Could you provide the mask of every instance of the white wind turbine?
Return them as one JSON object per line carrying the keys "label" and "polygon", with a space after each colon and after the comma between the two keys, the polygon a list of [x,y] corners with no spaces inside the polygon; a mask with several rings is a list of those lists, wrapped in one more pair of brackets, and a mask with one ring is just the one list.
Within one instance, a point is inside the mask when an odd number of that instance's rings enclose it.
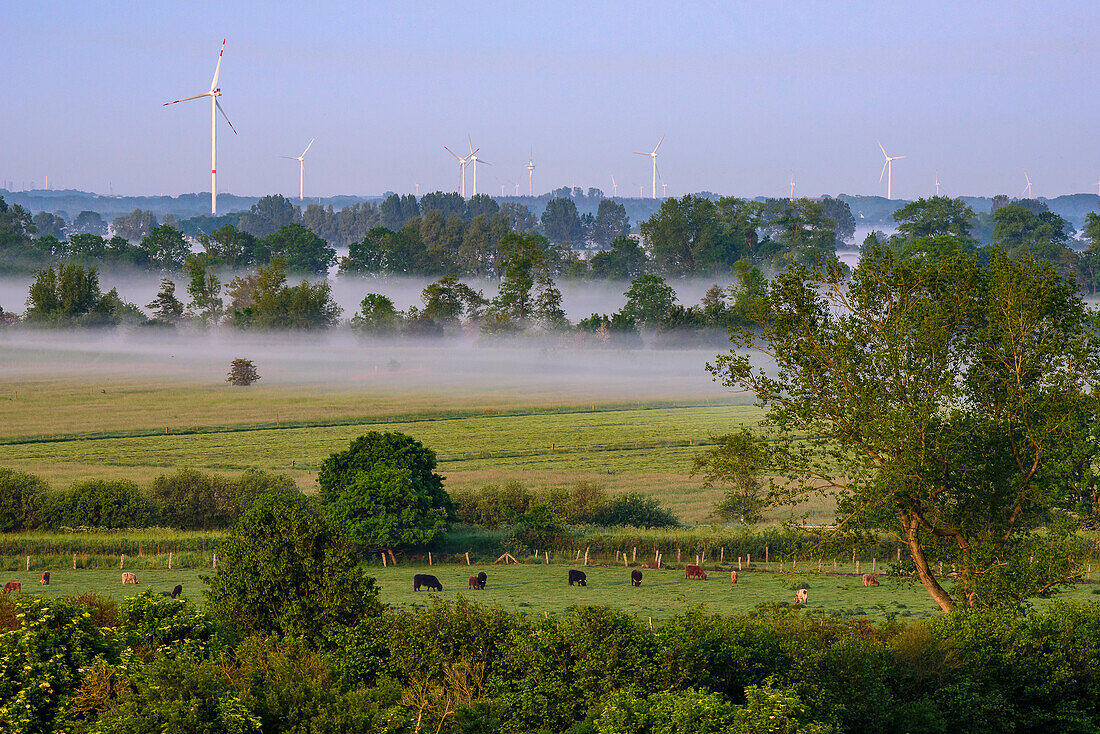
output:
{"label": "white wind turbine", "polygon": [[794,203],[794,192],[796,184],[795,180],[792,173],[789,184],[790,188],[790,203]]}
{"label": "white wind turbine", "polygon": [[218,83],[222,58],[226,41],[223,39],[216,68],[209,91],[200,94],[166,103],[162,106],[169,106],[180,102],[207,97],[211,98],[211,214],[216,216],[216,198],[217,194],[216,177],[216,157],[217,153],[216,134],[216,121],[217,111],[221,113],[235,135],[237,134],[228,117],[218,102],[218,97],[222,95]]}
{"label": "white wind turbine", "polygon": [[1032,199],[1032,183],[1026,171],[1024,172],[1026,183],[1027,181],[1026,185],[1021,194],[1022,195],[1026,194],[1025,199]]}
{"label": "white wind turbine", "polygon": [[465,200],[465,169],[469,162],[469,157],[463,157],[459,156],[445,146],[443,146],[448,153],[455,157],[459,164],[460,172],[460,179],[461,195]]}
{"label": "white wind turbine", "polygon": [[533,162],[533,149],[531,149],[529,157],[529,161],[526,167],[528,171],[529,177],[529,196],[533,196],[533,170],[535,169],[535,165]]}
{"label": "white wind turbine", "polygon": [[611,177],[611,178],[613,186],[613,198],[617,197],[617,184],[614,177],[613,173],[612,172]]}
{"label": "white wind turbine", "polygon": [[304,157],[312,145],[315,139],[311,139],[311,140],[301,155],[297,157],[279,156],[283,158],[298,161],[300,165],[300,201],[304,201]]}
{"label": "white wind turbine", "polygon": [[887,181],[888,185],[887,194],[887,199],[892,199],[892,164],[894,160],[902,159],[907,156],[889,156],[880,142],[877,141],[880,148],[884,156],[885,160],[883,168],[880,174],[880,183],[884,174],[887,175]]}
{"label": "white wind turbine", "polygon": [[652,198],[657,199],[656,189],[658,173],[657,166],[657,152],[663,141],[666,135],[662,135],[662,137],[652,152],[641,152],[635,151],[634,154],[642,155],[651,157],[652,163]]}
{"label": "white wind turbine", "polygon": [[937,173],[935,180],[935,186],[936,192],[935,194],[937,197],[940,196],[940,190],[941,184],[938,178],[938,174]]}
{"label": "white wind turbine", "polygon": [[468,139],[470,151],[467,157],[468,164],[473,165],[472,195],[477,196],[477,164],[482,163],[486,165],[492,165],[492,164],[477,157],[476,153],[481,149],[474,149],[471,138],[468,134]]}

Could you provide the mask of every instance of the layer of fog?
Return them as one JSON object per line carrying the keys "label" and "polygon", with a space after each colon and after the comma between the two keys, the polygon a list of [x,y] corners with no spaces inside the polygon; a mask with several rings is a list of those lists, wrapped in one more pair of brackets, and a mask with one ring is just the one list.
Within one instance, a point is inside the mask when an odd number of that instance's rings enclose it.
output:
{"label": "layer of fog", "polygon": [[406,340],[394,341],[363,340],[343,329],[316,335],[254,334],[227,329],[168,332],[138,328],[107,330],[0,330],[0,374],[5,380],[72,379],[89,381],[102,378],[213,385],[223,384],[231,360],[242,357],[254,360],[264,384],[297,385],[368,391],[412,391],[446,395],[509,394],[522,398],[552,397],[601,400],[731,397],[732,392],[713,381],[704,366],[728,347],[720,343],[688,349],[632,349],[577,347],[568,337],[563,340],[526,340],[508,343],[490,342],[475,337],[420,341]]}

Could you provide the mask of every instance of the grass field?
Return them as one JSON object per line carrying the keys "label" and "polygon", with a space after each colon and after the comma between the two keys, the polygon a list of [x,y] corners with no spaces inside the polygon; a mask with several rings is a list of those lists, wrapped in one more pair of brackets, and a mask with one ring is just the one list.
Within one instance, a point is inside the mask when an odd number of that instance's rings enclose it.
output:
{"label": "grass field", "polygon": [[[178,467],[235,473],[251,466],[290,473],[303,490],[312,490],[319,462],[368,430],[390,430],[408,433],[435,450],[449,489],[517,479],[531,486],[560,485],[580,479],[599,479],[611,493],[638,491],[659,496],[664,504],[685,521],[701,521],[714,508],[719,492],[702,490],[700,481],[689,476],[693,458],[710,436],[759,419],[759,411],[737,399],[617,404],[545,405],[501,402],[497,405],[472,404],[448,408],[446,398],[430,405],[423,396],[410,396],[407,405],[392,396],[375,404],[370,396],[314,393],[298,411],[289,410],[276,421],[252,422],[261,410],[272,416],[284,408],[282,388],[248,394],[263,408],[214,400],[205,389],[196,388],[176,394],[173,389],[149,390],[143,399],[157,405],[162,400],[198,406],[181,412],[165,434],[157,408],[145,417],[136,412],[142,390],[134,385],[114,402],[91,391],[77,399],[77,388],[65,382],[32,390],[34,397],[0,401],[0,464],[42,475],[56,485],[91,477],[129,478],[141,483]],[[226,411],[223,425],[201,423],[218,406]],[[51,409],[71,401],[84,405],[61,410],[57,421],[46,422]],[[62,432],[76,428],[74,416],[86,418],[79,431]],[[100,403],[101,419],[92,420],[95,403]],[[235,402],[243,392],[229,394]]]}
{"label": "grass field", "polygon": [[[588,587],[569,587],[567,581],[568,565],[526,564],[506,566],[416,565],[366,569],[378,581],[383,602],[398,608],[424,607],[437,598],[452,599],[458,594],[510,611],[532,614],[564,614],[577,605],[601,605],[660,621],[699,606],[712,613],[745,613],[765,602],[793,602],[795,589],[804,586],[810,594],[806,609],[879,618],[888,613],[921,619],[940,613],[921,586],[882,577],[881,587],[863,587],[858,576],[808,573],[742,572],[736,585],[730,583],[728,571],[708,570],[708,581],[686,580],[681,569],[643,570],[643,586],[631,588],[627,571],[620,567],[587,567]],[[117,570],[61,570],[53,572],[50,586],[39,586],[39,572],[5,572],[3,581],[22,581],[24,593],[58,597],[94,591],[119,601],[143,589],[166,591],[181,582],[186,597],[203,606],[201,574],[210,575],[212,570],[137,570],[138,586],[122,586],[121,573]],[[432,573],[442,580],[443,593],[412,592],[412,576],[417,573]],[[1083,602],[1097,600],[1100,584],[1078,584],[1059,597]],[[485,591],[467,590],[467,579],[481,569],[489,574]],[[1036,600],[1036,607],[1046,605],[1046,600]]]}

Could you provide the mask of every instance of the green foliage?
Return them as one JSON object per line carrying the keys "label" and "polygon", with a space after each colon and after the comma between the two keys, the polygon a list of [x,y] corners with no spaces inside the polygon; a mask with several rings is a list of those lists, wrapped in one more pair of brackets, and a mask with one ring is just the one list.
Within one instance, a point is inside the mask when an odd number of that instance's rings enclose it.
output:
{"label": "green foliage", "polygon": [[632,491],[615,497],[597,510],[592,516],[590,521],[594,524],[608,526],[626,526],[642,528],[665,528],[678,527],[680,524],[677,518],[667,509],[661,507],[659,500]]}
{"label": "green foliage", "polygon": [[175,283],[170,279],[166,277],[161,280],[160,288],[154,300],[145,306],[153,312],[153,321],[165,325],[173,325],[181,320],[185,308],[183,303],[179,301],[175,294]]}
{"label": "green foliage", "polygon": [[268,495],[260,498],[241,517],[221,545],[221,566],[215,576],[204,578],[210,586],[205,592],[208,608],[213,616],[240,634],[285,634],[311,641],[318,641],[328,626],[355,624],[363,615],[376,611],[377,590],[372,579],[364,576],[345,534],[315,510],[305,498]]}
{"label": "green foliage", "polygon": [[369,293],[361,301],[360,310],[351,320],[351,327],[364,333],[381,335],[394,334],[399,330],[402,318],[391,299],[379,294]]}
{"label": "green foliage", "polygon": [[180,231],[166,224],[154,227],[151,231],[144,235],[136,249],[142,264],[153,269],[165,271],[178,271],[183,267],[185,262],[191,255],[190,248]]}
{"label": "green foliage", "polygon": [[684,275],[719,272],[729,269],[740,259],[756,256],[761,207],[758,203],[732,197],[724,197],[715,202],[702,196],[686,195],[680,199],[671,198],[664,201],[659,212],[639,226],[653,259],[656,271],[670,275]]}
{"label": "green foliage", "polygon": [[92,623],[92,614],[82,607],[65,601],[26,596],[15,603],[19,627],[0,634],[0,730],[14,734],[31,734],[70,730],[72,713],[69,708],[73,695],[81,685],[86,667],[100,656],[113,663],[118,663],[118,651],[104,633]]}
{"label": "green foliage", "polygon": [[330,285],[326,280],[312,284],[304,280],[296,286],[287,286],[286,265],[281,256],[273,256],[270,264],[259,269],[248,299],[250,303],[242,309],[234,311],[233,320],[235,325],[245,328],[283,330],[290,329],[307,330],[329,328],[337,323],[341,310],[332,298]]}
{"label": "green foliage", "polygon": [[253,235],[226,223],[209,235],[199,236],[209,264],[234,270],[264,264],[270,259],[271,254],[268,245]]}
{"label": "green foliage", "polygon": [[621,312],[624,316],[633,320],[640,325],[653,328],[669,315],[676,302],[676,294],[672,287],[668,285],[662,277],[655,275],[642,275],[632,281],[630,288],[626,293],[627,301]]}
{"label": "green foliage", "polygon": [[971,223],[975,215],[973,209],[961,199],[954,199],[944,196],[936,196],[926,199],[922,198],[908,203],[893,212],[893,218],[898,226],[898,235],[905,240],[934,237],[948,237],[961,241],[969,241]]}
{"label": "green foliage", "polygon": [[155,507],[133,482],[126,480],[111,480],[94,479],[74,482],[69,489],[52,491],[43,496],[40,512],[41,526],[47,528],[74,527],[122,528],[138,528],[147,527],[155,522]]}
{"label": "green foliage", "polygon": [[210,326],[216,325],[222,316],[223,308],[223,301],[221,297],[222,285],[220,279],[212,272],[208,271],[209,264],[206,256],[188,256],[184,264],[184,268],[189,278],[187,290],[191,298],[191,307],[202,324]]}
{"label": "green foliage", "polygon": [[149,496],[159,507],[160,522],[165,526],[187,530],[205,530],[226,527],[233,521],[222,510],[232,492],[232,482],[223,476],[203,473],[191,468],[181,468],[171,475],[159,475],[153,480]]}
{"label": "green foliage", "polygon": [[25,318],[30,323],[55,326],[96,326],[117,324],[126,319],[143,318],[135,307],[122,301],[114,288],[106,294],[100,292],[98,271],[94,268],[75,264],[60,263],[35,272],[35,282],[30,287]]}
{"label": "green foliage", "polygon": [[513,480],[500,485],[490,483],[475,489],[471,488],[454,493],[453,500],[457,519],[467,524],[490,528],[514,523],[519,516],[526,512],[533,498],[533,493],[519,481]]}
{"label": "green foliage", "polygon": [[435,453],[406,434],[374,431],[355,439],[346,451],[338,452],[325,459],[318,474],[321,499],[330,515],[345,528],[356,543],[372,549],[423,545],[445,532],[449,521],[454,518],[453,504],[443,487],[441,476],[435,473],[436,462]]}
{"label": "green foliage", "polygon": [[[593,723],[598,734],[634,734],[640,732],[658,734],[724,734],[728,732],[791,732],[798,731],[779,728],[737,728],[733,727],[735,708],[720,694],[691,689],[656,693],[646,698],[642,691],[631,687],[613,692],[601,704],[600,714]],[[765,711],[765,724],[778,723],[767,720]]]}
{"label": "green foliage", "polygon": [[517,523],[523,542],[529,546],[544,546],[548,544],[564,532],[565,526],[561,519],[549,503],[536,501],[530,504],[525,512],[516,517]]}
{"label": "green foliage", "polygon": [[287,272],[323,275],[336,263],[336,253],[334,248],[318,236],[297,222],[284,225],[265,239],[265,244],[273,256],[283,258]]}
{"label": "green foliage", "polygon": [[621,236],[614,239],[610,244],[609,249],[602,250],[591,257],[590,264],[590,272],[593,277],[610,279],[627,280],[635,278],[643,274],[647,267],[648,262],[646,253],[637,239],[626,236]]}
{"label": "green foliage", "polygon": [[39,524],[39,507],[48,489],[47,483],[39,477],[7,468],[0,467],[0,532],[8,532],[34,528]]}
{"label": "green foliage", "polygon": [[[1092,319],[1075,289],[1047,264],[993,252],[987,267],[960,253],[936,262],[908,262],[876,248],[864,255],[850,283],[843,283],[843,269],[836,261],[822,271],[794,269],[777,277],[769,287],[767,321],[757,333],[747,329],[731,337],[736,348],[709,369],[729,386],[751,390],[769,408],[766,427],[752,431],[753,441],[727,442],[730,450],[752,446],[743,463],[786,480],[769,484],[770,504],[794,504],[810,493],[827,492],[837,497],[840,525],[855,531],[883,531],[905,538],[919,578],[940,607],[1011,605],[1066,581],[1072,574],[1064,553],[1053,550],[1065,537],[1065,524],[1049,523],[1043,540],[1036,530],[1074,502],[1065,488],[1075,483],[1098,449],[1090,427],[1100,375]],[[951,599],[929,569],[932,561],[954,562],[960,573]],[[763,350],[778,361],[777,374],[756,369],[738,347]],[[1043,544],[1051,549],[1042,565],[1028,561]]]}
{"label": "green foliage", "polygon": [[581,245],[583,233],[575,202],[570,198],[554,198],[548,201],[540,220],[542,231],[551,242],[557,244],[569,243],[573,245]]}
{"label": "green foliage", "polygon": [[249,386],[261,378],[252,360],[244,358],[235,358],[231,363],[226,381],[235,386]]}
{"label": "green foliage", "polygon": [[127,646],[139,650],[147,660],[158,654],[169,657],[184,654],[205,657],[216,633],[215,625],[205,612],[196,609],[190,601],[182,598],[173,599],[151,590],[146,590],[126,599],[118,608],[118,631],[127,641]]}
{"label": "green foliage", "polygon": [[166,732],[200,732],[212,734],[247,734],[260,732],[260,721],[243,703],[232,689],[219,662],[201,660],[185,654],[170,657],[159,657],[144,665],[131,680],[133,688],[106,710],[90,730],[95,734],[162,734]]}

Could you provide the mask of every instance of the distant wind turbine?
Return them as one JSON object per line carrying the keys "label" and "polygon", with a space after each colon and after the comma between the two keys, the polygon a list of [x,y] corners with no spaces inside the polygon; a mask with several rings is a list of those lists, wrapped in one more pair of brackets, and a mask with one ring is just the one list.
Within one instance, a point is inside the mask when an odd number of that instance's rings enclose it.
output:
{"label": "distant wind turbine", "polygon": [[795,180],[792,173],[789,184],[790,188],[790,201],[793,205],[794,199],[794,192],[796,184]]}
{"label": "distant wind turbine", "polygon": [[519,191],[520,185],[517,181],[515,184],[515,196],[519,197]]}
{"label": "distant wind turbine", "polygon": [[663,141],[666,135],[662,135],[661,139],[655,147],[652,152],[641,152],[635,151],[634,154],[642,155],[651,157],[652,163],[652,198],[657,199],[656,189],[658,172],[657,169],[657,152]]}
{"label": "distant wind turbine", "polygon": [[217,153],[216,134],[216,121],[217,111],[221,113],[235,135],[238,134],[218,101],[218,97],[222,95],[218,83],[222,58],[226,41],[223,40],[214,76],[209,91],[200,94],[166,103],[162,106],[167,106],[182,102],[205,97],[211,97],[211,214],[216,216],[216,198],[217,194],[216,177],[216,157]]}
{"label": "distant wind turbine", "polygon": [[533,170],[535,169],[535,165],[533,162],[533,149],[531,149],[529,157],[529,162],[526,167],[528,171],[529,175],[529,196],[533,196]]}
{"label": "distant wind turbine", "polygon": [[304,201],[304,157],[312,145],[315,139],[311,139],[311,140],[301,155],[297,157],[279,156],[283,158],[298,161],[300,165],[300,201]]}
{"label": "distant wind turbine", "polygon": [[455,153],[445,146],[443,146],[447,152],[451,154],[458,161],[460,170],[460,189],[462,198],[465,199],[465,169],[469,162],[469,156],[463,157],[459,156]]}
{"label": "distant wind turbine", "polygon": [[611,177],[611,178],[613,186],[613,198],[618,196],[617,195],[617,184],[614,177],[613,173],[612,172]]}
{"label": "distant wind turbine", "polygon": [[936,192],[935,194],[937,197],[940,196],[940,190],[941,184],[938,178],[938,174],[937,173],[935,180],[935,184]]}
{"label": "distant wind turbine", "polygon": [[470,151],[467,157],[468,163],[473,166],[472,196],[477,196],[477,164],[482,163],[486,165],[493,165],[488,162],[477,157],[476,153],[481,149],[479,148],[475,150],[472,144],[472,139],[468,134],[468,139]]}
{"label": "distant wind turbine", "polygon": [[639,185],[639,198],[643,198],[644,196],[644,185]]}
{"label": "distant wind turbine", "polygon": [[1025,187],[1023,190],[1021,196],[1026,194],[1025,199],[1032,199],[1032,183],[1026,171],[1024,173],[1026,182],[1027,182]]}
{"label": "distant wind turbine", "polygon": [[887,192],[887,198],[892,200],[892,164],[894,160],[906,158],[906,156],[889,156],[880,142],[877,141],[880,148],[884,156],[885,160],[883,168],[880,174],[880,183],[884,174],[886,174],[888,187]]}

